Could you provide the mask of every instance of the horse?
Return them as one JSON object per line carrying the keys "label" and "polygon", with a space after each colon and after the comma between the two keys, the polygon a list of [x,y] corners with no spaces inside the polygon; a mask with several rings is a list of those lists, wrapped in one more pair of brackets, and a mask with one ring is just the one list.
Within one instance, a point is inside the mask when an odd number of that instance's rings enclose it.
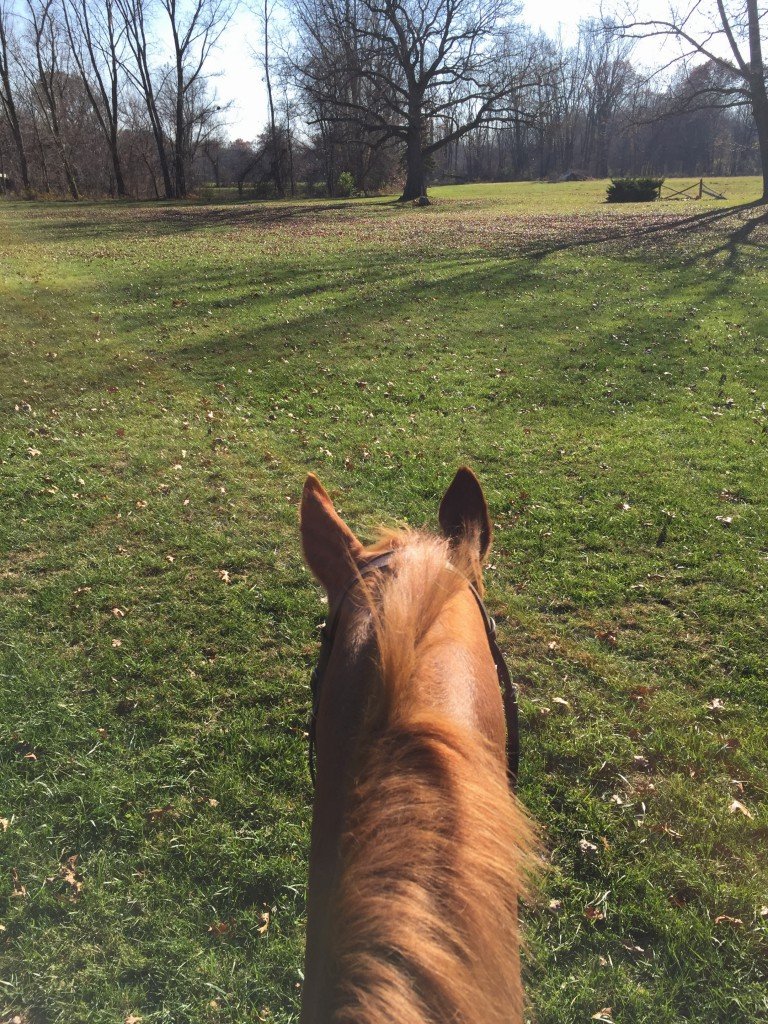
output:
{"label": "horse", "polygon": [[375,543],[365,547],[342,519],[319,480],[310,473],[302,491],[300,531],[306,563],[327,594],[328,612],[320,661],[313,677],[314,704],[309,743],[317,753],[308,883],[306,952],[300,1021],[309,1024],[519,1024],[524,1006],[520,974],[518,906],[537,856],[536,829],[509,786],[507,750],[510,705],[501,698],[499,653],[483,603],[482,566],[490,548],[492,529],[485,497],[473,471],[462,467],[447,490],[439,507],[440,534],[408,529],[382,531]]}

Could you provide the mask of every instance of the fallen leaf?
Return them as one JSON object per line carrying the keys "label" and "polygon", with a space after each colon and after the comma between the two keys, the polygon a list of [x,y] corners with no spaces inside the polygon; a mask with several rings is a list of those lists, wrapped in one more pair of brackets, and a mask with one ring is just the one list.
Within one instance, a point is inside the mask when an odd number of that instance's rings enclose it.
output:
{"label": "fallen leaf", "polygon": [[658,690],[658,686],[642,684],[634,687],[630,692],[631,697],[636,700],[641,700],[649,696],[650,696]]}
{"label": "fallen leaf", "polygon": [[730,813],[740,813],[750,819],[754,818],[753,814],[741,801],[734,799],[729,806]]}
{"label": "fallen leaf", "polygon": [[218,569],[218,575],[220,580],[226,584],[231,584],[232,582],[231,576],[228,570],[224,569]]}
{"label": "fallen leaf", "polygon": [[113,648],[118,648],[122,646],[122,640],[114,638],[113,638],[111,642],[112,649]]}
{"label": "fallen leaf", "polygon": [[12,896],[15,898],[25,898],[27,894],[26,887],[21,883],[17,869],[13,868],[12,870],[13,890]]}
{"label": "fallen leaf", "polygon": [[622,943],[623,948],[628,952],[635,954],[644,954],[646,950],[638,945],[634,945],[626,943]]}
{"label": "fallen leaf", "polygon": [[588,920],[595,921],[599,921],[604,920],[604,913],[596,907],[592,906],[589,906],[584,909],[584,915]]}
{"label": "fallen leaf", "polygon": [[593,1015],[590,1019],[600,1022],[603,1024],[614,1024],[611,1007],[605,1007]]}
{"label": "fallen leaf", "polygon": [[260,916],[260,924],[256,931],[261,935],[265,935],[268,931],[271,917],[269,910],[265,909]]}
{"label": "fallen leaf", "polygon": [[716,520],[721,523],[722,526],[726,527],[730,527],[733,522],[733,516],[715,516]]}
{"label": "fallen leaf", "polygon": [[77,862],[79,858],[79,854],[74,854],[68,858],[60,867],[59,874],[66,884],[70,886],[73,890],[72,897],[76,899],[82,890],[83,886],[82,880],[77,871]]}
{"label": "fallen leaf", "polygon": [[641,755],[633,755],[633,763],[636,768],[643,770],[647,770],[650,766],[650,762],[645,756]]}
{"label": "fallen leaf", "polygon": [[121,619],[125,617],[125,611],[118,607],[112,607],[111,612],[112,616],[116,618]]}
{"label": "fallen leaf", "polygon": [[0,828],[5,832],[9,828],[10,824],[10,820],[5,818],[0,818]]}
{"label": "fallen leaf", "polygon": [[133,1014],[131,1014],[125,1017],[124,1024],[138,1024],[142,1019],[141,1017]]}
{"label": "fallen leaf", "polygon": [[718,712],[724,710],[725,706],[723,702],[720,698],[715,697],[705,705],[706,709],[712,712]]}
{"label": "fallen leaf", "polygon": [[595,634],[596,639],[611,646],[617,646],[618,642],[617,637],[615,632],[608,630],[601,631],[597,631]]}
{"label": "fallen leaf", "polygon": [[759,914],[761,917],[768,918],[768,906],[761,906],[760,911],[759,909]]}
{"label": "fallen leaf", "polygon": [[219,921],[208,927],[208,933],[218,936],[227,934],[231,929],[231,925],[229,922]]}
{"label": "fallen leaf", "polygon": [[744,922],[740,918],[736,918],[729,915],[720,915],[715,918],[715,924],[728,924],[735,927],[742,927]]}
{"label": "fallen leaf", "polygon": [[562,901],[558,899],[552,899],[549,901],[548,908],[552,913],[558,913],[562,908]]}
{"label": "fallen leaf", "polygon": [[147,811],[147,818],[151,821],[158,821],[167,815],[171,814],[173,811],[173,806],[170,804],[160,807],[156,807]]}
{"label": "fallen leaf", "polygon": [[561,707],[571,709],[571,704],[566,699],[559,697],[552,698],[552,703],[556,704]]}
{"label": "fallen leaf", "polygon": [[136,501],[136,509],[143,509],[148,506],[148,502],[144,499],[140,499]]}
{"label": "fallen leaf", "polygon": [[598,847],[594,844],[583,838],[578,843],[578,847],[581,853],[586,855],[596,853],[598,852]]}

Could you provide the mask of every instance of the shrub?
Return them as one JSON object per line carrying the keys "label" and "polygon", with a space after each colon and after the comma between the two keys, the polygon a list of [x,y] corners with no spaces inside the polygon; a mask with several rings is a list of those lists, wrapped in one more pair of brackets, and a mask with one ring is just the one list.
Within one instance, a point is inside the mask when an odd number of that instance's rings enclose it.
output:
{"label": "shrub", "polygon": [[354,177],[350,171],[344,171],[339,175],[336,192],[339,197],[344,198],[348,198],[354,196],[356,190]]}
{"label": "shrub", "polygon": [[654,201],[659,197],[664,178],[622,178],[613,180],[607,190],[607,202],[641,202]]}

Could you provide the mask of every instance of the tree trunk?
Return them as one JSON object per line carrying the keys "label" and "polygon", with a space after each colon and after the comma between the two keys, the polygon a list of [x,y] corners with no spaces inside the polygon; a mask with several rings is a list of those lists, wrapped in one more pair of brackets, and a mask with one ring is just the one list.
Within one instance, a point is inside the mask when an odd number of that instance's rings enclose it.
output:
{"label": "tree trunk", "polygon": [[174,163],[175,194],[176,198],[187,198],[185,147],[184,86],[182,56],[177,47],[176,88],[175,132]]}
{"label": "tree trunk", "polygon": [[762,203],[768,203],[768,94],[766,90],[765,77],[766,70],[763,58],[760,19],[757,0],[746,0],[746,6],[748,22],[750,60],[749,65],[749,84],[751,104],[757,130],[763,185]]}
{"label": "tree trunk", "polygon": [[277,196],[283,199],[285,192],[282,177],[282,162],[278,136],[277,124],[271,82],[269,44],[269,21],[270,17],[269,0],[264,0],[263,18],[264,22],[264,59],[265,81],[267,89],[270,124],[270,130],[272,149],[272,157],[270,163],[270,174],[272,178]]}
{"label": "tree trunk", "polygon": [[128,193],[124,178],[119,154],[117,132],[113,125],[110,135],[109,146],[116,186],[117,197],[123,199],[128,197]]}
{"label": "tree trunk", "polygon": [[[756,125],[761,165],[763,188],[761,203],[768,204],[768,97],[763,86],[762,90],[753,86],[752,107]],[[763,95],[757,95],[758,89]]]}
{"label": "tree trunk", "polygon": [[421,104],[413,101],[409,104],[409,118],[406,155],[406,180],[404,190],[399,200],[404,202],[426,198],[426,185],[422,143]]}

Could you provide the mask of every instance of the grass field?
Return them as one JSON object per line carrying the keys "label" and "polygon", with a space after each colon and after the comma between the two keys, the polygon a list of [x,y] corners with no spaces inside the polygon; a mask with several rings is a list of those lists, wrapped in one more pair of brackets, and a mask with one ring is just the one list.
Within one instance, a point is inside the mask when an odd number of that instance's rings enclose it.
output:
{"label": "grass field", "polygon": [[213,1024],[295,1020],[300,989],[310,791],[303,731],[322,604],[300,559],[296,507],[306,470],[316,470],[351,523],[365,536],[379,522],[434,523],[438,500],[458,464],[470,463],[484,482],[496,528],[487,589],[523,705],[521,796],[543,825],[552,863],[537,901],[526,909],[528,990],[537,1024],[587,1022],[598,1012],[619,1024],[757,1024],[768,1020],[768,477],[768,227],[746,203],[759,195],[756,178],[719,181],[728,201],[606,207],[603,183],[435,188],[433,206],[422,210],[377,200],[227,205],[0,204],[0,249],[0,1021],[28,1024]]}

